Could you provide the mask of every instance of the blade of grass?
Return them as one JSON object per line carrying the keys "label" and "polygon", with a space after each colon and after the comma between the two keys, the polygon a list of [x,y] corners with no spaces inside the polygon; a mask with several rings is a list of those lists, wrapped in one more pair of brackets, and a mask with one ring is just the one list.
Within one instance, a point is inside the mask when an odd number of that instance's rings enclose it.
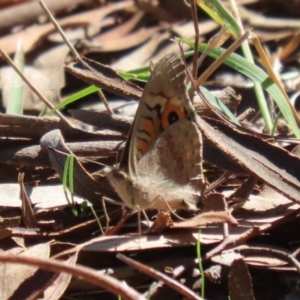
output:
{"label": "blade of grass", "polygon": [[[6,111],[7,114],[23,114],[23,93],[24,89],[23,82],[20,76],[15,72],[13,72],[12,76],[11,87],[8,101]],[[17,44],[16,51],[14,58],[14,62],[17,67],[23,72],[24,70],[24,56],[22,44],[22,40],[19,40]]]}
{"label": "blade of grass", "polygon": [[[264,71],[244,58],[232,52],[224,62],[224,64],[243,74],[255,82],[259,84],[270,94],[277,104],[284,117],[288,123],[291,129],[297,138],[300,138],[300,132],[289,105],[286,100],[280,89],[270,78]],[[222,48],[216,48],[208,52],[208,55],[213,58],[216,59],[222,55],[226,50]],[[202,52],[207,48],[207,44],[199,44],[199,51]],[[187,44],[193,48],[193,42],[188,40],[181,40],[182,42]],[[185,54],[188,56],[190,56],[194,53],[191,51]]]}
{"label": "blade of grass", "polygon": [[41,117],[45,116],[47,112],[47,108],[45,105],[44,107],[41,111],[38,116]]}
{"label": "blade of grass", "polygon": [[[39,99],[44,102],[46,106],[52,109],[54,107],[40,92],[36,87],[32,85],[30,81],[24,75],[14,63],[10,58],[3,50],[4,49],[0,48],[0,53],[2,57],[18,74],[22,79],[29,87],[32,91],[32,92],[36,94]],[[59,111],[55,111],[55,112],[58,116],[65,124],[71,128],[72,128],[72,126],[69,122]]]}
{"label": "blade of grass", "polygon": [[[64,193],[66,197],[66,199],[70,206],[72,212],[74,216],[78,217],[78,213],[75,206],[74,197],[73,199],[74,191],[74,185],[73,181],[74,169],[74,157],[71,153],[71,155],[67,155],[64,165],[63,175],[63,179],[62,180]],[[68,191],[70,191],[72,201],[69,200],[68,195]]]}
{"label": "blade of grass", "polygon": [[274,125],[271,132],[271,136],[274,136],[277,126],[279,119],[281,115],[281,113],[277,114],[277,115],[275,119],[274,124]]}
{"label": "blade of grass", "polygon": [[268,58],[261,44],[256,35],[254,35],[252,39],[256,49],[261,59],[262,63],[268,74],[273,81],[280,89],[283,95],[285,96],[287,104],[289,104],[290,107],[292,111],[294,117],[298,125],[300,125],[300,119],[298,113],[292,104],[281,83],[272,68]]}
{"label": "blade of grass", "polygon": [[[222,26],[225,22],[229,27],[230,25],[229,30],[236,39],[243,34],[242,22],[237,22],[230,13],[223,5],[219,0],[210,0],[210,8],[216,12],[219,18],[215,18],[215,14],[210,15],[216,22]],[[266,100],[261,85],[254,81],[254,89],[263,119],[264,119],[265,125],[268,131],[271,132],[273,125],[272,119],[270,114]],[[254,60],[247,40],[241,46],[243,52],[245,57],[250,63],[254,64]],[[201,8],[207,6],[206,2],[202,0],[198,0],[199,5]],[[222,22],[219,22],[221,18]]]}
{"label": "blade of grass", "polygon": [[132,71],[125,72],[119,71],[117,73],[125,79],[128,80],[133,80],[131,79],[142,82],[147,82],[150,76],[150,74],[149,67],[141,68],[144,70],[147,70],[142,72],[138,71],[141,69],[137,69]]}
{"label": "blade of grass", "polygon": [[[208,78],[224,61],[230,54],[235,52],[235,50],[239,48],[243,42],[247,39],[250,33],[248,30],[245,34],[238,39],[225,51],[208,67],[201,75],[197,80],[197,85],[202,85]],[[218,48],[218,47],[211,48],[209,44],[208,42],[206,49],[203,53],[208,53],[212,50]]]}
{"label": "blade of grass", "polygon": [[[67,190],[67,186],[68,172],[70,160],[70,156],[68,155],[66,158],[64,165],[63,174],[62,182],[63,186],[63,189],[66,194]],[[71,204],[68,199],[67,197],[67,201],[68,201],[70,205]]]}
{"label": "blade of grass", "polygon": [[[93,93],[97,92],[101,88],[94,86],[90,86],[86,88],[77,92],[66,99],[54,107],[49,113],[50,114],[69,105]],[[117,73],[123,77],[123,78],[127,80],[131,80],[133,79],[142,82],[147,82],[149,78],[150,74],[149,67],[146,67],[138,69],[127,72],[119,72]]]}
{"label": "blade of grass", "polygon": [[241,125],[240,124],[236,118],[226,106],[216,97],[206,89],[204,87],[200,87],[200,89],[203,94],[210,103],[211,103],[225,115],[235,124],[237,125]]}
{"label": "blade of grass", "polygon": [[94,216],[96,220],[99,227],[100,231],[102,234],[103,235],[105,234],[99,218],[98,217],[95,210],[94,211],[93,204],[91,202],[85,199],[86,200],[82,203],[86,203],[89,208],[91,209],[92,213]]}
{"label": "blade of grass", "polygon": [[209,3],[205,3],[208,1],[201,0],[197,0],[197,5],[203,10],[213,19],[219,24],[222,26],[225,25],[227,25],[224,20],[212,6],[208,5],[207,4]]}
{"label": "blade of grass", "polygon": [[211,0],[208,2],[204,0],[197,0],[197,2],[198,6],[202,9],[213,19],[220,25],[222,26],[226,25],[229,27],[229,31],[234,37],[238,37],[241,33],[240,27],[232,16],[228,11],[220,2],[215,0]]}
{"label": "blade of grass", "polygon": [[99,89],[98,87],[94,86],[90,86],[90,87],[83,89],[69,97],[54,107],[49,113],[50,114],[72,103],[82,98],[98,91]]}
{"label": "blade of grass", "polygon": [[72,155],[70,155],[69,164],[68,173],[69,185],[68,187],[71,194],[74,194],[74,186],[73,182],[74,174],[74,156]]}
{"label": "blade of grass", "polygon": [[196,245],[196,250],[198,261],[200,274],[201,276],[201,296],[204,300],[205,292],[205,276],[202,263],[201,246],[201,241],[200,243],[201,237],[201,230],[199,230],[198,239]]}

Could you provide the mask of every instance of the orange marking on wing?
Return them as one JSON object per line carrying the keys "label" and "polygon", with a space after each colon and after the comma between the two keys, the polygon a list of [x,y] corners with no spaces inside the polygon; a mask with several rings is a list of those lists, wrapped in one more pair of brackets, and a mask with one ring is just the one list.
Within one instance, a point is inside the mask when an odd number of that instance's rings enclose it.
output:
{"label": "orange marking on wing", "polygon": [[151,136],[154,132],[154,125],[152,121],[147,119],[143,119],[140,124],[139,129],[140,131],[144,131]]}
{"label": "orange marking on wing", "polygon": [[[151,141],[154,133],[154,125],[152,121],[144,118],[140,123],[138,136],[137,137],[137,151],[141,153],[143,155],[147,150],[149,146],[149,141]],[[141,135],[143,135],[143,138],[140,138]],[[143,131],[144,133],[144,134],[142,133]]]}
{"label": "orange marking on wing", "polygon": [[144,140],[138,138],[137,145],[137,150],[143,154],[145,153],[148,147],[148,143]]}
{"label": "orange marking on wing", "polygon": [[169,119],[169,115],[172,111],[173,112],[177,113],[179,120],[185,119],[186,115],[185,117],[184,109],[180,106],[178,106],[171,104],[168,105],[167,104],[162,114],[161,123],[162,121],[162,128],[165,129],[169,126],[170,126]]}

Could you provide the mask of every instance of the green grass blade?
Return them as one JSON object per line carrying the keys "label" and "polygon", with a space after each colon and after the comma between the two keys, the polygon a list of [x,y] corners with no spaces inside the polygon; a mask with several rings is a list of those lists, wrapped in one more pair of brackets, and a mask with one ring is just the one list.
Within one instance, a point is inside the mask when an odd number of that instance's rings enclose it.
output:
{"label": "green grass blade", "polygon": [[[8,100],[6,111],[7,114],[23,114],[23,96],[24,88],[23,81],[19,75],[15,72],[13,72],[12,77],[11,88]],[[21,41],[19,41],[17,47],[14,59],[14,62],[19,69],[23,72],[24,70],[24,54]]]}
{"label": "green grass blade", "polygon": [[145,66],[147,67],[143,67],[135,69],[125,72],[121,71],[117,71],[118,75],[122,76],[124,79],[129,80],[134,80],[142,82],[147,82],[150,76],[150,70],[149,66]]}
{"label": "green grass blade", "polygon": [[[224,22],[229,28],[229,32],[236,38],[242,35],[242,30],[237,22],[230,13],[223,5],[219,0],[210,0],[209,5],[210,9],[216,13],[214,14],[207,13],[220,25],[223,26]],[[272,130],[273,125],[272,120],[262,88],[260,84],[254,81],[254,89],[259,107],[266,126],[269,132]],[[241,46],[243,53],[245,57],[249,62],[254,64],[254,61],[252,53],[248,43],[248,41],[244,41]],[[197,0],[199,6],[203,9],[207,4],[204,0]],[[215,17],[215,14],[217,14],[218,18]]]}
{"label": "green grass blade", "polygon": [[201,296],[204,300],[205,292],[205,276],[203,267],[202,263],[201,246],[201,230],[199,230],[198,239],[196,245],[196,250],[198,262],[200,274],[201,274]]}
{"label": "green grass blade", "polygon": [[[60,103],[53,109],[49,112],[49,114],[53,113],[55,111],[63,108],[70,104],[71,104],[93,93],[97,92],[100,88],[93,85],[78,92],[72,95]],[[149,67],[146,67],[138,69],[128,72],[118,72],[118,74],[127,80],[136,80],[142,82],[147,82],[149,78],[150,74]]]}
{"label": "green grass blade", "polygon": [[[74,192],[73,176],[74,174],[74,158],[73,154],[69,154],[71,155],[67,155],[64,165],[63,176],[62,180],[63,188],[66,198],[67,201],[70,206],[72,212],[75,217],[79,216],[76,208],[73,196]],[[70,191],[71,197],[71,202],[68,197],[68,191]]]}
{"label": "green grass blade", "polygon": [[208,2],[204,0],[197,0],[197,2],[198,6],[202,9],[214,20],[221,26],[226,25],[229,27],[228,29],[231,34],[235,37],[236,37],[240,36],[241,32],[240,28],[238,24],[228,10],[217,0],[211,0]]}
{"label": "green grass blade", "polygon": [[45,105],[44,107],[39,114],[39,117],[42,117],[46,115],[47,111],[47,107]]}
{"label": "green grass blade", "polygon": [[125,79],[128,80],[133,80],[143,82],[147,82],[150,76],[149,66],[145,68],[142,69],[146,69],[146,71],[142,73],[136,73],[136,70],[128,72],[120,72],[122,71],[116,72]]}
{"label": "green grass blade", "polygon": [[227,107],[216,97],[206,89],[204,87],[200,87],[200,89],[203,94],[210,103],[214,105],[214,106],[231,120],[234,124],[239,125],[241,125],[240,124],[235,117]]}
{"label": "green grass blade", "polygon": [[85,202],[90,209],[91,209],[92,213],[94,216],[96,220],[99,227],[100,231],[102,234],[103,235],[104,235],[104,231],[99,218],[98,217],[95,210],[94,211],[93,205],[90,201],[86,200],[85,200],[82,205],[83,206]]}
{"label": "green grass blade", "polygon": [[78,100],[93,93],[98,91],[99,89],[98,87],[94,86],[90,86],[90,87],[83,89],[69,97],[60,103],[53,109],[49,112],[50,114],[57,110],[61,109],[68,105],[73,103]]}
{"label": "green grass blade", "polygon": [[69,155],[69,166],[68,170],[69,184],[69,190],[71,194],[74,194],[74,179],[73,181],[74,177],[74,157],[73,155]]}
{"label": "green grass blade", "polygon": [[224,20],[218,13],[214,8],[212,5],[208,5],[207,1],[199,0],[197,0],[197,5],[203,10],[214,20],[219,24],[222,26],[225,25],[227,25]]}
{"label": "green grass blade", "polygon": [[[247,77],[261,85],[271,96],[277,104],[282,114],[286,120],[296,137],[300,139],[300,132],[291,110],[287,102],[285,97],[282,93],[280,89],[269,77],[264,71],[244,58],[234,53],[232,53],[224,62],[224,64],[243,74]],[[222,48],[215,48],[208,53],[209,56],[216,59],[226,50]],[[199,51],[202,52],[207,48],[207,44],[200,44],[199,47]],[[194,43],[188,40],[181,40],[182,42],[187,44],[193,48]],[[194,53],[191,51],[186,55],[191,55]]]}
{"label": "green grass blade", "polygon": [[70,156],[68,155],[66,158],[64,165],[63,174],[62,182],[63,186],[63,189],[65,193],[68,189],[67,184],[68,173],[70,160]]}

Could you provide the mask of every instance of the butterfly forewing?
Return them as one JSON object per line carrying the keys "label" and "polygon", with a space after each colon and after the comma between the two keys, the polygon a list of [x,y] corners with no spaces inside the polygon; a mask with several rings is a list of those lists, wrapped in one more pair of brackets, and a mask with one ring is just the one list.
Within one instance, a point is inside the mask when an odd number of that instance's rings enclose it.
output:
{"label": "butterfly forewing", "polygon": [[127,161],[128,168],[118,174],[112,172],[107,176],[110,182],[127,206],[132,207],[139,205],[141,209],[167,209],[166,200],[172,209],[196,209],[196,205],[204,185],[202,166],[202,137],[196,125],[196,117],[194,109],[188,97],[185,84],[186,78],[185,67],[180,57],[176,53],[172,52],[157,62],[143,93],[125,149],[125,154],[121,163],[123,167]]}
{"label": "butterfly forewing", "polygon": [[159,61],[155,66],[141,98],[139,107],[137,111],[132,131],[129,154],[130,158],[129,171],[135,177],[137,173],[137,166],[138,162],[160,135],[168,126],[172,120],[172,109],[179,119],[191,118],[195,119],[193,108],[187,96],[185,84],[186,76],[185,67],[177,53],[171,52]]}

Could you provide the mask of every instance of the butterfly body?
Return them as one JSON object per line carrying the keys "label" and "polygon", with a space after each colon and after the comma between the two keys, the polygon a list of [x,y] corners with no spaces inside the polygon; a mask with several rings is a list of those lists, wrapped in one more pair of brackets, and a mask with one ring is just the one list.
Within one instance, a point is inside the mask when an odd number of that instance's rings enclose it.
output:
{"label": "butterfly body", "polygon": [[142,96],[126,147],[127,151],[121,164],[129,166],[124,170],[112,170],[107,175],[108,180],[127,206],[132,208],[138,206],[142,209],[152,209],[169,210],[184,209],[195,210],[203,188],[202,157],[202,141],[201,134],[196,125],[196,116],[193,107],[188,98],[185,85],[186,75],[184,66],[179,56],[175,53],[171,52],[156,64]]}

